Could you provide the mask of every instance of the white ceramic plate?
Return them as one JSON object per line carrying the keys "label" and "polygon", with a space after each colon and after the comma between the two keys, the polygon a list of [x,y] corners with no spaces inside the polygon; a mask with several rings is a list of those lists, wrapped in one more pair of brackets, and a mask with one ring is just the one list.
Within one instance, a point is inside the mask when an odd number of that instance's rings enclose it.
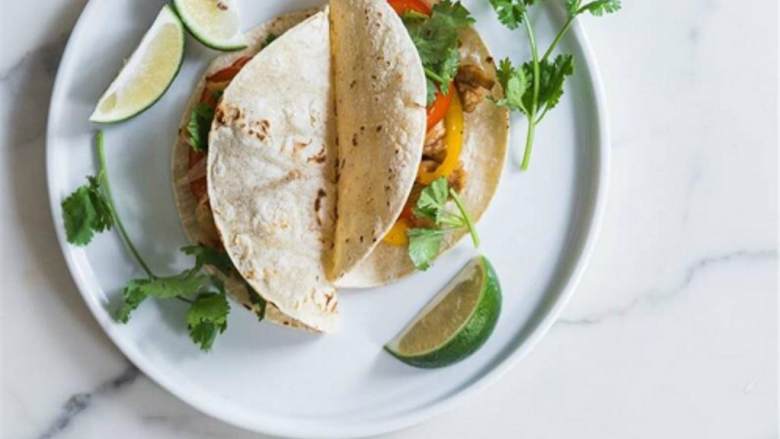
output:
{"label": "white ceramic plate", "polygon": [[[474,253],[467,241],[438,260],[433,269],[386,288],[342,294],[343,323],[339,335],[318,336],[257,322],[253,316],[234,305],[227,332],[219,337],[212,352],[203,355],[188,338],[183,324],[184,308],[177,302],[145,303],[127,326],[114,323],[108,312],[126,281],[141,274],[113,232],[100,235],[84,250],[65,243],[59,203],[96,168],[92,138],[97,127],[87,121],[95,103],[161,8],[162,1],[94,0],[88,4],[72,34],[60,66],[51,103],[47,147],[47,169],[52,209],[61,247],[74,278],[88,306],[111,339],[146,374],[174,394],[203,412],[247,429],[280,435],[314,437],[348,437],[376,434],[409,426],[432,416],[493,381],[527,353],[549,327],[571,295],[593,241],[605,192],[608,144],[604,105],[597,71],[581,28],[576,25],[561,47],[575,54],[578,68],[559,107],[550,113],[539,129],[530,172],[517,171],[525,125],[521,117],[513,120],[512,152],[495,201],[479,225],[483,251],[492,260],[504,289],[503,312],[493,335],[482,349],[465,361],[441,370],[418,370],[402,364],[380,349]],[[189,38],[185,64],[170,90],[150,110],[127,122],[105,128],[110,174],[119,211],[140,250],[158,272],[176,272],[190,262],[176,251],[185,243],[170,188],[169,159],[182,109],[202,69],[215,54]],[[498,24],[486,1],[466,2],[478,20],[477,26],[498,58],[510,55],[516,60],[527,57],[526,40],[521,32],[510,33]],[[240,1],[245,29],[283,12],[319,4],[315,1],[245,1]],[[535,17],[541,41],[547,43],[562,20],[561,11],[550,9]]]}

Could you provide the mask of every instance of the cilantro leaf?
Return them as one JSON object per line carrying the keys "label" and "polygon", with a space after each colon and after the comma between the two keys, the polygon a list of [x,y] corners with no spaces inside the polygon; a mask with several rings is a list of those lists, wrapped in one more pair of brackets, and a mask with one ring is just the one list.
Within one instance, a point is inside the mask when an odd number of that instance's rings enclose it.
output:
{"label": "cilantro leaf", "polygon": [[214,115],[214,109],[210,106],[204,103],[200,103],[195,106],[190,114],[190,118],[186,128],[190,139],[192,148],[197,151],[205,152],[208,148],[208,137]]}
{"label": "cilantro leaf", "polygon": [[211,293],[200,294],[192,304],[186,315],[186,321],[191,339],[204,351],[210,350],[217,335],[225,331],[227,327],[227,317],[230,311],[230,307],[223,293]]}
{"label": "cilantro leaf", "polygon": [[[500,62],[497,73],[498,79],[504,90],[505,97],[495,101],[497,105],[506,107],[514,111],[519,111],[538,122],[542,117],[536,118],[537,114],[530,115],[534,98],[533,89],[531,85],[534,78],[533,62],[526,62],[520,68],[515,68],[509,59],[505,59]],[[573,55],[557,55],[554,61],[543,59],[539,61],[539,85],[538,104],[535,108],[537,112],[542,111],[546,112],[555,107],[559,102],[564,91],[563,87],[566,78],[574,73],[574,62]]]}
{"label": "cilantro leaf", "polygon": [[450,83],[456,75],[460,62],[460,54],[458,49],[459,31],[474,23],[474,19],[466,8],[458,1],[443,0],[433,6],[430,18],[420,14],[407,13],[402,17],[412,40],[419,53],[428,81],[428,89],[427,96],[430,104],[437,89],[444,93],[448,93]]}
{"label": "cilantro leaf", "polygon": [[249,301],[251,302],[253,306],[252,308],[258,319],[259,322],[264,320],[267,302],[260,294],[256,292],[248,282],[242,278],[245,288],[247,289]]}
{"label": "cilantro leaf", "polygon": [[448,200],[448,183],[445,177],[440,177],[422,190],[416,204],[413,212],[417,217],[430,219],[438,225],[445,210],[445,206]]}
{"label": "cilantro leaf", "polygon": [[517,28],[522,24],[526,17],[528,7],[533,5],[536,0],[490,0],[490,4],[496,12],[500,22],[508,28],[513,30]]}
{"label": "cilantro leaf", "polygon": [[173,276],[135,279],[129,281],[123,291],[123,303],[114,314],[116,320],[122,323],[127,323],[131,314],[145,299],[150,297],[159,299],[182,298],[195,295],[208,285],[211,278],[195,269],[190,269]]}
{"label": "cilantro leaf", "polygon": [[585,5],[576,12],[578,13],[582,13],[586,11],[590,13],[595,16],[601,16],[607,14],[616,12],[620,10],[622,6],[620,0],[595,0]]}
{"label": "cilantro leaf", "polygon": [[62,202],[63,217],[68,242],[78,246],[84,246],[88,244],[95,234],[110,229],[114,223],[110,205],[102,193],[101,182],[104,174],[100,171],[97,177],[88,176],[88,183],[78,188]]}
{"label": "cilantro leaf", "polygon": [[234,269],[232,262],[226,252],[202,245],[191,245],[181,248],[181,251],[185,254],[196,257],[196,265],[194,269],[198,270],[205,265],[213,266],[225,275],[229,275]]}
{"label": "cilantro leaf", "polygon": [[[448,231],[466,227],[471,235],[475,247],[479,247],[479,238],[472,221],[468,214],[462,201],[454,189],[450,188],[446,177],[440,177],[423,189],[413,210],[414,216],[432,220],[435,226],[430,228],[415,228],[407,230],[407,236],[409,240],[408,254],[415,267],[420,270],[427,270],[432,262],[439,254],[444,237]],[[457,207],[457,213],[450,212],[445,208],[451,197]]]}
{"label": "cilantro leaf", "polygon": [[407,230],[407,235],[409,240],[408,251],[409,256],[415,267],[419,270],[426,270],[430,267],[431,261],[438,256],[444,236],[445,231],[439,229],[417,228]]}
{"label": "cilantro leaf", "polygon": [[265,40],[264,41],[262,47],[264,48],[270,44],[279,37],[277,35],[273,33],[269,33]]}
{"label": "cilantro leaf", "polygon": [[438,90],[436,83],[429,78],[426,78],[426,106],[430,106],[434,102],[436,98],[436,94]]}
{"label": "cilantro leaf", "polygon": [[114,314],[114,319],[119,322],[126,324],[129,320],[131,313],[149,296],[140,288],[139,288],[131,281],[125,288],[123,291],[123,304],[118,308]]}
{"label": "cilantro leaf", "polygon": [[528,108],[525,102],[526,95],[530,88],[528,79],[523,68],[514,68],[510,60],[507,57],[500,62],[497,73],[498,79],[504,91],[504,97],[494,102],[499,106],[505,107],[515,111],[520,111],[524,114],[528,114]]}
{"label": "cilantro leaf", "polygon": [[[540,70],[539,109],[544,108],[545,112],[553,108],[559,103],[560,99],[564,92],[563,88],[566,77],[574,74],[574,60],[572,55],[568,54],[557,56],[553,62],[545,59],[539,62]],[[527,71],[531,69],[530,63],[526,63],[523,68]]]}
{"label": "cilantro leaf", "polygon": [[578,14],[579,7],[582,0],[566,0],[565,5],[566,3],[566,9],[570,16],[574,16]]}
{"label": "cilantro leaf", "polygon": [[128,284],[128,288],[137,288],[143,293],[150,297],[162,299],[174,298],[178,296],[186,297],[196,294],[207,285],[210,279],[208,275],[199,272],[195,270],[186,270],[174,276],[131,280]]}

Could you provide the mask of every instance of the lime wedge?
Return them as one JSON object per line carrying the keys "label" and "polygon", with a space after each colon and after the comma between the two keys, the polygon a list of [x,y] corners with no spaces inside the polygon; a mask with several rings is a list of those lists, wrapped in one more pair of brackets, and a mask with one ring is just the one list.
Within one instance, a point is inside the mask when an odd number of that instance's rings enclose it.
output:
{"label": "lime wedge", "polygon": [[385,349],[404,363],[420,368],[435,368],[447,366],[464,359],[481,347],[491,334],[497,322],[501,307],[501,289],[493,267],[485,257],[477,257],[468,263],[443,290],[438,293],[415,318],[396,338],[386,344]]}
{"label": "lime wedge", "polygon": [[247,46],[243,35],[240,31],[240,22],[237,3],[233,0],[174,0],[174,5],[186,27],[195,38],[205,45],[216,50],[229,51],[240,50]]}
{"label": "lime wedge", "polygon": [[141,113],[155,103],[165,92],[179,71],[183,57],[185,39],[183,25],[173,10],[167,4],[161,10],[151,27],[144,36],[139,45],[100,99],[95,110],[89,119],[94,122],[109,123],[122,121]]}

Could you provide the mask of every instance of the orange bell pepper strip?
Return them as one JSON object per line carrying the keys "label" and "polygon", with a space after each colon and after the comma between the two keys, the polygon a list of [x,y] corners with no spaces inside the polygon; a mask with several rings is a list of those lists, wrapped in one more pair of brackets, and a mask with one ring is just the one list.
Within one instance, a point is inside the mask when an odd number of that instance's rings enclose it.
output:
{"label": "orange bell pepper strip", "polygon": [[441,91],[437,91],[434,102],[427,108],[427,130],[429,131],[440,121],[446,116],[452,101],[452,95],[454,92],[454,84],[450,82],[449,91],[445,96]]}

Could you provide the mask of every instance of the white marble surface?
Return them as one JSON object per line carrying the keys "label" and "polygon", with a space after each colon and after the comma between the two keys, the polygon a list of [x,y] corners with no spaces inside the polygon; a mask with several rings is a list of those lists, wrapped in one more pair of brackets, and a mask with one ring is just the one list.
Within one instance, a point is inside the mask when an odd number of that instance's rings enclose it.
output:
{"label": "white marble surface", "polygon": [[[465,437],[530,438],[723,438],[766,439],[778,437],[778,306],[777,249],[778,215],[777,2],[770,0],[628,1],[618,17],[584,20],[604,76],[613,128],[612,184],[601,239],[575,298],[540,346],[498,383],[452,412],[389,438]],[[0,58],[0,166],[0,257],[5,267],[0,320],[2,324],[1,436],[9,438],[257,437],[199,414],[139,374],[100,331],[81,299],[59,253],[49,213],[44,174],[44,136],[47,108],[58,59],[85,0],[29,0],[3,3]]]}

